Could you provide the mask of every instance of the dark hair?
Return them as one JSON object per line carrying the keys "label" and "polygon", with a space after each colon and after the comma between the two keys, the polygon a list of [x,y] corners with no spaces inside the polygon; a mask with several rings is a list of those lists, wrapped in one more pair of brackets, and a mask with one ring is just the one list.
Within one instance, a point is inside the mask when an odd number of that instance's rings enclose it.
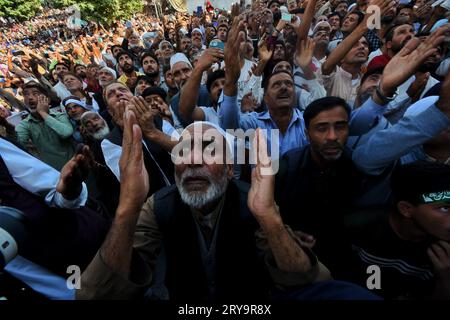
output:
{"label": "dark hair", "polygon": [[329,19],[334,16],[335,16],[339,17],[340,21],[342,21],[342,17],[340,16],[338,12],[334,12],[330,13],[327,17]]}
{"label": "dark hair", "polygon": [[155,60],[158,66],[159,66],[159,62],[158,59],[154,53],[147,51],[146,51],[141,55],[140,59],[140,63],[141,67],[143,65],[143,61],[146,57],[150,57]]}
{"label": "dark hair", "polygon": [[123,50],[124,51],[119,52],[116,57],[117,62],[118,62],[121,56],[126,55],[132,60],[133,60],[133,58],[131,54],[127,51]]}
{"label": "dark hair", "polygon": [[448,165],[437,163],[432,163],[424,161],[418,161],[416,162],[396,167],[391,177],[391,186],[394,198],[396,202],[404,200],[416,205],[418,204],[420,195],[432,192],[438,192],[450,189],[450,166]]}
{"label": "dark hair", "polygon": [[148,87],[150,88],[146,88],[141,95],[144,98],[151,95],[159,95],[165,102],[166,100],[167,95],[166,93],[162,88],[158,87]]}
{"label": "dark hair", "polygon": [[217,70],[208,74],[206,86],[209,93],[211,88],[211,87],[215,80],[216,81],[218,79],[225,78],[225,71],[221,69]]}
{"label": "dark hair", "polygon": [[169,71],[171,70],[171,66],[169,65],[163,65],[163,74],[165,78],[165,74]]}
{"label": "dark hair", "polygon": [[350,14],[354,14],[358,15],[358,24],[359,24],[363,21],[364,17],[364,15],[361,11],[357,10],[353,10],[355,11],[348,12],[346,16],[349,16]]}
{"label": "dark hair", "polygon": [[[293,81],[294,79],[293,74],[285,71],[286,70],[278,70],[278,71],[270,73],[266,79],[265,80],[264,87],[264,91],[266,94],[271,78],[274,76],[282,73],[290,76]],[[284,60],[279,60],[279,62],[282,61],[286,61]]]}
{"label": "dark hair", "polygon": [[67,63],[60,61],[62,62],[57,62],[54,66],[52,70],[57,69],[55,68],[59,65],[62,65],[66,67],[68,69],[70,69],[70,67]]}
{"label": "dark hair", "polygon": [[141,75],[137,77],[136,84],[140,83],[139,82],[139,81],[144,80],[149,83],[149,84],[153,86],[154,84],[154,80],[149,77],[146,75]]}
{"label": "dark hair", "polygon": [[43,94],[48,97],[50,97],[50,95],[48,91],[39,83],[35,81],[31,81],[23,85],[22,90],[24,91],[27,89],[35,88],[36,89]]}
{"label": "dark hair", "polygon": [[363,76],[361,80],[361,84],[363,84],[368,77],[374,74],[382,74],[384,69],[384,65],[383,67],[374,67],[367,70],[366,72]]}
{"label": "dark hair", "polygon": [[324,111],[330,110],[339,107],[343,107],[350,118],[351,109],[345,100],[339,97],[331,96],[327,97],[321,98],[314,101],[307,106],[303,114],[304,119],[306,128],[308,128],[311,120],[315,118],[319,114]]}
{"label": "dark hair", "polygon": [[84,64],[78,63],[76,65],[75,63],[74,70],[75,71],[78,67],[82,67],[86,68],[86,66]]}
{"label": "dark hair", "polygon": [[394,34],[395,30],[399,27],[404,25],[408,25],[413,26],[407,23],[397,23],[399,24],[395,24],[389,28],[385,35],[384,40],[385,38],[385,42],[390,41],[392,41]]}

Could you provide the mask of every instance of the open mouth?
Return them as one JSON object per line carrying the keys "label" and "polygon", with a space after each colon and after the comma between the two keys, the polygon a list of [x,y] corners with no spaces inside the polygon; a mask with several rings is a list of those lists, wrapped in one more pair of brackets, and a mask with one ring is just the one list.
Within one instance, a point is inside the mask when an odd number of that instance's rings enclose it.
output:
{"label": "open mouth", "polygon": [[208,185],[210,183],[208,179],[200,176],[194,176],[192,177],[184,178],[183,185],[195,188],[201,188]]}

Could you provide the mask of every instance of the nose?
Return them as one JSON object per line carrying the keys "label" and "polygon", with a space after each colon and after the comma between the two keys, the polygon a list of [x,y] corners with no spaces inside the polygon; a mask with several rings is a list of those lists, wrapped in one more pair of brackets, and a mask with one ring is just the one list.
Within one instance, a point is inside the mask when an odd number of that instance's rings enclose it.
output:
{"label": "nose", "polygon": [[333,127],[331,127],[328,131],[327,136],[328,137],[326,137],[328,141],[336,141],[337,139],[336,131],[335,131]]}

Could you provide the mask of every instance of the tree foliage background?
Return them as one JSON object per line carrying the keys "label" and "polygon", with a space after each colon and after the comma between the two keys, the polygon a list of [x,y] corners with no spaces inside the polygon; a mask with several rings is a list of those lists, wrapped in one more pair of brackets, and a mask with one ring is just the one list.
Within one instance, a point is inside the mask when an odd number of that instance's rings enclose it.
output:
{"label": "tree foliage background", "polygon": [[97,0],[93,1],[81,0],[0,0],[0,16],[15,18],[19,20],[25,20],[31,18],[39,12],[42,5],[62,9],[77,3],[81,11],[81,19],[87,21],[95,21],[107,24],[119,19],[126,19],[143,10],[143,0]]}
{"label": "tree foliage background", "polygon": [[19,20],[26,20],[32,17],[41,10],[41,0],[0,0],[0,16],[6,18],[10,17],[15,18]]}

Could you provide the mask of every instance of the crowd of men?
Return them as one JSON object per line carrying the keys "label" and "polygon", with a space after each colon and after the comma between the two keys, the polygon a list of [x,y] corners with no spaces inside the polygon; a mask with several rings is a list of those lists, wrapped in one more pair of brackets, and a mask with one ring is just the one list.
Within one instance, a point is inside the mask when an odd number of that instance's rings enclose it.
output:
{"label": "crowd of men", "polygon": [[[68,15],[52,11],[48,24],[40,23],[48,16],[3,28],[0,52],[0,207],[0,234],[18,246],[18,256],[1,250],[6,265],[0,275],[0,295],[7,298],[84,299],[154,299],[218,301],[226,299],[450,299],[450,8],[447,0],[435,5],[424,0],[299,0],[255,0],[250,5],[234,4],[228,12],[210,7],[192,14],[174,13],[157,18],[141,14],[126,22],[63,27]],[[68,266],[79,268],[82,277],[67,287]],[[23,238],[7,222],[11,220],[25,225]]]}

